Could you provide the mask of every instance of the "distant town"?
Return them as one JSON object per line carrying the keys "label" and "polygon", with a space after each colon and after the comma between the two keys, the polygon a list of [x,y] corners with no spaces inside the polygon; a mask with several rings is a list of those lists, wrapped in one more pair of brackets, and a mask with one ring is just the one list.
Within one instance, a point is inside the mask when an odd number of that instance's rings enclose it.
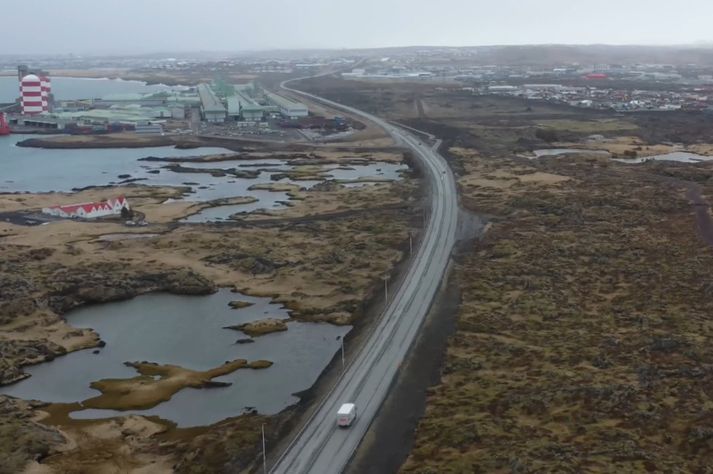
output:
{"label": "distant town", "polygon": [[351,80],[392,82],[397,81],[462,84],[463,90],[478,94],[506,95],[565,104],[578,107],[615,110],[625,112],[630,111],[713,110],[713,71],[708,67],[687,66],[682,68],[667,64],[639,64],[631,65],[597,64],[585,65],[575,64],[546,67],[489,65],[460,67],[452,65],[424,65],[417,67],[411,66],[409,61],[396,61],[386,57],[380,60],[381,64],[366,68],[357,68],[342,74],[342,78]]}
{"label": "distant town", "polygon": [[[376,83],[415,82],[478,95],[508,96],[590,109],[624,112],[687,110],[713,112],[713,67],[707,64],[671,64],[651,62],[565,62],[550,64],[545,61],[516,62],[512,64],[487,63],[497,51],[490,49],[466,49],[431,48],[401,51],[393,55],[360,55],[358,51],[342,56],[337,52],[297,56],[195,57],[85,58],[74,56],[34,59],[41,69],[0,60],[0,71],[17,70],[18,96],[14,103],[0,104],[0,130],[30,133],[59,131],[72,134],[95,134],[131,131],[141,134],[188,134],[237,137],[254,135],[320,140],[322,136],[348,133],[354,125],[340,116],[324,117],[312,113],[306,105],[294,97],[273,92],[281,80],[318,71],[333,71],[346,80]],[[74,100],[56,100],[52,92],[51,73],[54,68],[66,76],[73,70],[95,77],[119,77],[169,84],[172,88],[152,93],[117,93]]]}

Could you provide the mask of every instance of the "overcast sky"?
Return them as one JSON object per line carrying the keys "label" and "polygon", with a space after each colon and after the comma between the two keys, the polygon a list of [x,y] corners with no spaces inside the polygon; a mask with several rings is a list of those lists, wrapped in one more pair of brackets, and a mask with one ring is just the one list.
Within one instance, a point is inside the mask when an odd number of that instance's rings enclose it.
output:
{"label": "overcast sky", "polygon": [[677,44],[713,41],[713,1],[709,0],[524,0],[150,0],[0,0],[0,54],[71,53],[115,53],[177,51],[232,51],[274,49],[374,47],[420,45],[441,45],[462,46],[500,44],[585,43],[630,44]]}

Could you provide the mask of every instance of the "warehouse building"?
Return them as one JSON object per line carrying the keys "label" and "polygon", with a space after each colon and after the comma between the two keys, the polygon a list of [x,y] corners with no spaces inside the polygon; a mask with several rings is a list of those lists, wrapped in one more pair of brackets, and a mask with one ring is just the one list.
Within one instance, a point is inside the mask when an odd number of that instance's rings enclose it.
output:
{"label": "warehouse building", "polygon": [[296,119],[302,117],[306,117],[309,115],[309,111],[306,105],[276,94],[266,91],[265,96],[268,101],[279,109],[280,113],[285,117],[291,119]]}
{"label": "warehouse building", "polygon": [[60,123],[60,129],[62,124],[77,123],[91,123],[98,124],[119,122],[129,124],[135,124],[145,122],[161,122],[171,117],[171,111],[164,107],[141,107],[137,105],[136,106],[114,107],[103,109],[92,109],[83,111],[71,112],[58,112],[50,115]]}
{"label": "warehouse building", "polygon": [[210,87],[208,84],[198,84],[198,92],[201,102],[201,110],[204,120],[215,123],[221,123],[225,121],[226,117],[226,110],[224,106]]}
{"label": "warehouse building", "polygon": [[157,123],[152,123],[149,122],[145,123],[137,123],[135,126],[135,133],[140,134],[162,135],[164,131],[162,125]]}
{"label": "warehouse building", "polygon": [[241,91],[236,89],[235,94],[229,97],[228,98],[228,116],[237,121],[257,122],[262,121],[265,112],[264,107]]}
{"label": "warehouse building", "polygon": [[92,100],[93,106],[98,107],[103,107],[137,105],[149,107],[159,106],[163,105],[164,101],[163,97],[155,97],[150,94],[134,93],[113,93]]}

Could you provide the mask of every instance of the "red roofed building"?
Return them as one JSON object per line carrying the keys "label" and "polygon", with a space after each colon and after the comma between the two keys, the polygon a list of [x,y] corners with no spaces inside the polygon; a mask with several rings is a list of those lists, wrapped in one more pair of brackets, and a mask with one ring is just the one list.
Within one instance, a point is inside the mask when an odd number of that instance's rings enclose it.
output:
{"label": "red roofed building", "polygon": [[42,209],[42,212],[49,215],[66,218],[83,218],[87,219],[120,214],[123,208],[130,209],[128,202],[123,195],[118,198],[100,202],[91,202],[72,205],[54,206]]}
{"label": "red roofed building", "polygon": [[591,73],[586,75],[585,74],[584,78],[590,80],[600,80],[607,79],[610,77],[606,74],[602,73]]}

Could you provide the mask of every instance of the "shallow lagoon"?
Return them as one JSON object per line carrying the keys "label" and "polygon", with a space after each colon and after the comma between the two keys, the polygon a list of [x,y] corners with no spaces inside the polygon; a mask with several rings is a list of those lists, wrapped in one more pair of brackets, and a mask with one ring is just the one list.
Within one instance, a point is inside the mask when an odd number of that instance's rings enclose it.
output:
{"label": "shallow lagoon", "polygon": [[[67,322],[76,327],[95,329],[107,345],[96,354],[90,349],[71,353],[49,362],[25,368],[31,377],[13,385],[0,388],[0,393],[27,399],[37,399],[50,402],[77,402],[100,394],[88,386],[91,382],[105,378],[128,378],[136,376],[138,372],[122,363],[129,361],[148,361],[163,364],[173,364],[196,370],[205,370],[222,365],[225,361],[243,358],[250,361],[264,359],[274,362],[272,367],[260,370],[242,369],[214,380],[233,383],[231,386],[205,389],[184,388],[170,400],[148,410],[122,412],[110,410],[88,410],[72,413],[74,418],[100,418],[126,414],[158,415],[184,426],[207,425],[242,413],[250,406],[265,414],[274,414],[299,400],[292,394],[309,388],[339,349],[340,343],[337,337],[346,335],[351,328],[322,323],[288,322],[289,330],[254,338],[254,344],[236,344],[236,340],[248,337],[241,332],[223,327],[266,318],[289,318],[286,308],[265,298],[249,297],[223,289],[211,296],[184,296],[165,294],[148,294],[126,301],[85,307],[66,314]],[[232,300],[252,302],[252,306],[236,310],[227,305]]]}
{"label": "shallow lagoon", "polygon": [[[184,222],[197,223],[227,220],[232,214],[250,212],[261,209],[269,210],[283,207],[289,198],[287,193],[248,189],[255,184],[276,182],[271,178],[274,174],[295,169],[284,160],[234,160],[215,162],[187,162],[169,163],[157,161],[138,161],[148,156],[163,158],[168,157],[192,157],[234,152],[223,148],[207,147],[185,150],[167,147],[104,149],[49,149],[17,147],[15,143],[30,136],[13,135],[8,137],[0,137],[0,193],[17,192],[68,192],[80,188],[113,184],[134,180],[137,184],[163,186],[186,186],[191,190],[181,198],[189,201],[202,202],[239,196],[248,196],[257,199],[253,203],[210,208],[188,217]],[[341,167],[334,165],[323,165],[316,167],[325,172],[325,179],[355,180],[360,179],[399,180],[401,172],[407,168],[406,164],[383,163],[368,163]],[[172,164],[198,169],[212,169],[248,171],[258,172],[257,178],[243,178],[232,175],[214,176],[208,172],[174,172],[164,167]],[[283,178],[278,183],[293,183],[305,188],[314,186],[319,181],[295,181]],[[351,183],[346,186],[361,186],[365,183]]]}

